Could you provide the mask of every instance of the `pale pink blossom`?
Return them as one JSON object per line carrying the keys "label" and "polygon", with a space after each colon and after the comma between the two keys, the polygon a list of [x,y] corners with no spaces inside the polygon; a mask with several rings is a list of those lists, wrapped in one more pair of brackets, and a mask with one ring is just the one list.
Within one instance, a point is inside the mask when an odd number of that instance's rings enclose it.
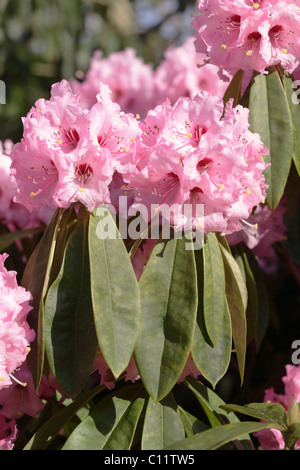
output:
{"label": "pale pink blossom", "polygon": [[35,339],[35,332],[29,326],[27,322],[27,316],[32,307],[30,306],[31,294],[22,287],[17,284],[15,271],[7,271],[4,265],[4,263],[8,255],[4,254],[0,256],[0,390],[8,387],[13,383],[14,373],[25,361],[30,349],[29,345]]}
{"label": "pale pink blossom", "polygon": [[0,140],[0,218],[2,223],[7,227],[9,231],[14,231],[18,229],[28,229],[40,226],[41,224],[48,225],[51,219],[54,210],[46,207],[39,207],[31,212],[22,204],[14,202],[14,197],[17,191],[17,185],[12,173],[11,166],[12,162],[10,154],[14,144],[11,140],[7,140],[2,143]]}
{"label": "pale pink blossom", "polygon": [[103,204],[111,202],[109,186],[116,171],[129,172],[136,162],[136,143],[141,133],[137,119],[132,115],[121,110],[120,106],[112,101],[110,87],[100,83],[95,105],[89,110],[84,108],[77,95],[72,92],[70,84],[65,80],[52,85],[50,100],[39,99],[23,121],[24,133],[21,142],[15,144],[10,154],[12,175],[16,184],[15,202],[22,204],[31,212],[43,207],[53,211],[56,207],[67,208],[73,203],[80,202],[90,211]]}
{"label": "pale pink blossom", "polygon": [[238,70],[254,70],[265,74],[268,67],[280,64],[286,70],[291,73],[299,66],[300,52],[300,16],[299,5],[290,0],[253,2],[249,0],[231,2],[223,0],[198,1],[200,15],[196,17],[193,22],[196,37],[195,44],[197,52],[205,52],[207,56],[205,62],[209,62],[233,73]]}
{"label": "pale pink blossom", "polygon": [[113,172],[118,171],[121,173],[130,172],[136,163],[136,142],[140,137],[141,131],[139,127],[139,122],[133,114],[123,112],[120,106],[112,100],[112,93],[110,88],[104,84],[100,84],[97,96],[97,103],[89,110],[84,119],[85,125],[89,130],[88,135],[89,145],[95,147],[101,156],[102,151],[106,155],[109,150],[108,157],[106,157]]}
{"label": "pale pink blossom", "polygon": [[57,192],[59,180],[58,172],[54,160],[54,156],[59,161],[71,153],[77,148],[80,138],[77,127],[77,120],[84,112],[76,95],[72,93],[71,86],[65,79],[60,82],[52,85],[50,100],[38,99],[34,106],[23,120],[23,139],[14,145],[10,154],[12,161],[12,173],[17,185],[17,191],[13,200],[22,204],[30,211],[42,206],[56,209],[54,198]]}
{"label": "pale pink blossom", "polygon": [[74,91],[80,95],[83,105],[90,109],[97,101],[96,97],[99,92],[101,82],[108,85],[112,91],[112,98],[114,102],[118,103],[123,112],[137,114],[144,116],[150,107],[152,107],[153,93],[153,68],[151,64],[145,64],[141,58],[136,56],[136,52],[133,48],[127,47],[123,51],[113,52],[108,57],[104,57],[102,51],[99,50],[95,52],[92,58],[87,72],[83,81],[81,82],[73,80],[72,84]]}
{"label": "pale pink blossom", "polygon": [[[221,99],[206,92],[200,92],[192,101],[188,98],[180,98],[172,107],[168,101],[150,111],[141,126],[143,133],[138,153],[140,158],[135,171],[123,176],[126,183],[124,190],[133,190],[135,198],[133,207],[142,211],[142,206],[146,206],[149,219],[154,217],[152,207],[159,212],[162,206],[166,205],[171,209],[168,221],[175,227],[181,230],[189,225],[194,228],[204,226],[204,232],[218,231],[224,234],[241,229],[240,220],[248,218],[253,208],[265,198],[266,185],[262,173],[266,166],[261,155],[266,155],[268,151],[261,141],[260,136],[249,131],[248,110],[239,106],[232,108],[232,101],[228,102],[223,116],[223,103]],[[204,217],[198,218],[197,206],[204,206]],[[186,204],[192,209],[189,220],[185,215]]]}
{"label": "pale pink blossom", "polygon": [[207,91],[222,98],[229,84],[231,76],[229,75],[220,78],[218,67],[211,64],[207,64],[202,67],[197,66],[205,61],[205,54],[196,52],[194,41],[195,37],[188,37],[182,45],[177,47],[171,45],[166,51],[163,59],[156,69],[154,74],[155,90],[155,96],[157,105],[169,98],[172,105],[181,97],[188,97],[193,98],[199,91]]}

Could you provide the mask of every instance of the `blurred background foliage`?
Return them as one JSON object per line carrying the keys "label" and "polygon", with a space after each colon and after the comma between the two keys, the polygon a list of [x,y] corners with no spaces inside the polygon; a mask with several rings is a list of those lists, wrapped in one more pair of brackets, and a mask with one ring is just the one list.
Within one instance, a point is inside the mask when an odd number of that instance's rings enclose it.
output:
{"label": "blurred background foliage", "polygon": [[91,1],[77,0],[0,0],[0,78],[6,85],[6,104],[0,104],[0,140],[11,139],[15,142],[22,137],[22,126],[21,117],[25,115],[37,99],[42,97],[48,99],[51,85],[64,78],[76,77],[80,79],[88,68],[93,50],[102,49],[104,56],[127,47],[133,47],[144,61],[157,66],[160,61],[167,46],[172,43],[179,44],[189,35],[193,34],[190,14],[196,13],[196,0],[95,0]]}

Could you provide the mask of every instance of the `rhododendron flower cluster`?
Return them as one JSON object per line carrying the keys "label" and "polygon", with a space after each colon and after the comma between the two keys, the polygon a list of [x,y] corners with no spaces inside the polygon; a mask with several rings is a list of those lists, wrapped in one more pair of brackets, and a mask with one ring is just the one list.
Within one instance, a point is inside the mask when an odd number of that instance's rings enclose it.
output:
{"label": "rhododendron flower cluster", "polygon": [[[97,103],[89,110],[82,107],[78,95],[74,94],[68,82],[64,81],[52,86],[50,100],[39,100],[24,120],[24,138],[13,147],[11,154],[13,175],[17,185],[15,202],[22,202],[30,211],[44,205],[52,208],[59,207],[67,208],[71,203],[80,202],[90,211],[103,204],[111,201],[111,183],[116,172],[123,177],[124,194],[132,192],[134,198],[133,206],[136,210],[142,205],[148,209],[147,218],[152,219],[152,205],[167,204],[175,208],[168,222],[180,230],[189,225],[191,229],[205,224],[205,232],[216,231],[227,233],[241,229],[239,220],[247,218],[255,206],[264,200],[266,187],[262,173],[266,167],[262,157],[268,153],[259,136],[249,131],[248,110],[240,106],[232,108],[232,102],[228,102],[223,116],[223,100],[206,92],[201,92],[193,98],[179,98],[173,107],[168,99],[148,113],[144,121],[139,121],[131,114],[122,112],[117,103],[112,101],[109,86],[101,84]],[[198,220],[196,205],[204,205],[204,220]],[[185,204],[193,208],[188,218],[184,213]]]}
{"label": "rhododendron flower cluster", "polygon": [[211,64],[207,64],[200,68],[198,64],[202,63],[205,58],[205,54],[196,52],[194,41],[194,37],[188,37],[181,46],[170,46],[166,51],[163,59],[156,69],[154,73],[155,95],[154,99],[157,105],[164,101],[168,98],[172,105],[181,97],[187,97],[192,98],[198,93],[202,91],[206,91],[221,98],[223,98],[231,77],[229,74],[225,75],[221,79],[219,75],[219,68]]}
{"label": "rhododendron flower cluster", "polygon": [[100,83],[108,84],[112,92],[112,100],[120,105],[121,108],[124,112],[143,115],[152,107],[154,94],[153,67],[151,64],[145,64],[141,58],[137,57],[135,49],[127,47],[124,51],[120,51],[112,53],[106,58],[100,50],[96,50],[90,62],[89,69],[86,74],[83,81],[72,80],[72,86],[75,92],[80,95],[82,104],[90,109],[97,101],[96,97],[100,90]]}
{"label": "rhododendron flower cluster", "polygon": [[218,66],[233,73],[238,70],[255,70],[261,73],[266,73],[266,68],[280,64],[287,71],[291,73],[298,67],[300,58],[300,15],[299,2],[291,0],[262,0],[258,1],[246,0],[227,1],[223,0],[198,0],[199,14],[193,21],[196,38],[195,44],[197,51],[206,53],[207,57],[205,61]]}
{"label": "rhododendron flower cluster", "polygon": [[168,98],[173,106],[179,97],[184,96],[192,98],[200,91],[207,91],[222,98],[229,84],[231,74],[224,74],[220,77],[218,67],[209,63],[203,67],[198,66],[205,58],[205,54],[196,52],[193,36],[187,38],[181,46],[173,45],[166,49],[164,56],[155,70],[151,64],[147,64],[137,57],[135,50],[128,48],[111,54],[106,58],[100,50],[95,52],[90,62],[89,68],[82,81],[71,80],[73,91],[80,96],[81,103],[89,109],[97,102],[97,96],[101,82],[108,85],[112,91],[112,100],[120,105],[122,111],[140,115],[144,118],[149,110],[160,104]]}
{"label": "rhododendron flower cluster", "polygon": [[122,112],[117,104],[111,101],[109,88],[103,85],[98,96],[98,101],[90,110],[86,110],[81,104],[77,95],[73,93],[69,83],[65,80],[52,86],[50,100],[39,99],[23,121],[24,133],[21,142],[15,144],[10,155],[12,160],[12,172],[17,185],[17,190],[14,200],[23,204],[31,211],[44,206],[53,209],[57,207],[68,208],[72,202],[82,202],[90,211],[109,200],[109,191],[108,186],[116,169],[123,166],[131,165],[130,157],[134,161],[135,141],[139,133],[138,122],[132,115]]}
{"label": "rhododendron flower cluster", "polygon": [[[258,134],[253,134],[249,131],[248,110],[240,106],[233,108],[231,101],[227,103],[224,113],[222,100],[206,92],[201,92],[192,100],[188,98],[180,98],[173,107],[168,100],[148,113],[141,126],[142,132],[141,143],[138,149],[139,161],[132,173],[123,175],[126,182],[125,190],[132,190],[134,194],[133,207],[142,212],[144,206],[149,207],[147,213],[154,215],[151,206],[158,212],[164,204],[171,208],[169,222],[179,230],[186,228],[195,229],[200,228],[205,232],[216,231],[227,233],[241,229],[240,220],[248,217],[253,207],[260,203],[265,197],[266,184],[262,173],[266,166],[262,158],[268,151],[261,141]],[[203,207],[204,211],[203,217],[197,212],[197,207]],[[185,210],[186,204],[191,209],[187,218]]]}
{"label": "rhododendron flower cluster", "polygon": [[[282,377],[282,381],[284,384],[284,394],[277,394],[273,387],[265,390],[264,402],[279,403],[284,406],[287,412],[293,401],[295,399],[297,403],[300,403],[300,367],[298,366],[288,364],[285,368],[286,370],[286,375]],[[256,433],[262,449],[265,450],[283,450],[285,447],[285,443],[281,432],[276,429],[264,429],[266,430],[261,430]],[[296,441],[295,450],[300,450],[300,441]]]}
{"label": "rhododendron flower cluster", "polygon": [[0,220],[7,229],[12,232],[18,229],[29,229],[37,227],[42,224],[46,225],[50,222],[53,211],[49,208],[41,206],[31,212],[20,202],[13,202],[17,191],[17,186],[11,171],[11,165],[12,161],[10,155],[13,145],[13,141],[5,141],[3,144],[0,140],[0,183],[1,187],[0,196]]}
{"label": "rhododendron flower cluster", "polygon": [[17,284],[16,275],[16,271],[8,271],[3,264],[9,255],[4,254],[0,256],[0,299],[1,304],[0,313],[0,390],[10,386],[14,379],[13,377],[14,371],[22,365],[26,358],[30,349],[29,346],[35,337],[35,333],[29,326],[26,320],[31,307],[29,303],[31,299],[31,294],[22,287]]}

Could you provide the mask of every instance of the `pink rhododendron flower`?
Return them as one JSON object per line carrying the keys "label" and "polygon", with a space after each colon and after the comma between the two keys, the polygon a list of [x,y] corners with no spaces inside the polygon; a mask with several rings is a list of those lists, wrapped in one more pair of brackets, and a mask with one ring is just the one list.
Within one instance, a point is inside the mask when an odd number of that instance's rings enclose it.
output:
{"label": "pink rhododendron flower", "polygon": [[86,115],[85,119],[89,132],[90,145],[95,146],[99,153],[109,154],[108,158],[110,166],[113,170],[122,173],[126,171],[130,171],[135,166],[136,142],[141,133],[138,120],[132,114],[123,112],[120,106],[112,101],[112,93],[109,87],[104,84],[100,84],[100,91],[97,97],[98,101]]}
{"label": "pink rhododendron flower", "polygon": [[5,417],[0,412],[0,450],[12,450],[14,447],[14,441],[15,441],[18,434],[18,431],[15,420],[11,420],[7,421]]}
{"label": "pink rhododendron flower", "polygon": [[190,376],[195,378],[196,380],[201,374],[201,372],[197,367],[195,363],[191,354],[190,352],[186,364],[177,382],[178,383],[180,383],[184,381],[186,377]]}
{"label": "pink rhododendron flower", "polygon": [[[223,103],[221,99],[206,92],[201,92],[192,100],[188,98],[180,98],[173,107],[168,100],[150,112],[141,126],[143,133],[138,150],[139,159],[135,171],[122,176],[126,182],[124,190],[133,190],[135,198],[133,206],[142,212],[145,205],[148,209],[147,214],[153,217],[152,206],[157,213],[166,204],[170,210],[169,223],[178,229],[202,227],[205,232],[216,231],[230,233],[241,228],[240,220],[248,218],[254,206],[264,200],[266,187],[262,173],[266,166],[261,156],[269,153],[261,141],[259,135],[249,132],[248,110],[240,106],[232,108],[232,102],[228,102],[223,116]],[[204,207],[204,216],[200,218],[197,209],[197,205]],[[187,218],[185,212],[186,204],[190,210]]]}
{"label": "pink rhododendron flower", "polygon": [[57,208],[54,200],[59,184],[58,171],[54,160],[59,161],[76,149],[80,140],[80,136],[77,129],[77,119],[83,114],[83,110],[79,103],[79,99],[73,94],[69,83],[64,80],[62,82],[54,84],[51,89],[51,100],[40,99],[23,120],[23,126],[24,130],[21,142],[15,144],[10,154],[12,161],[12,166],[13,175],[17,184],[17,192],[14,198],[15,202],[23,204],[31,211],[42,206]]}
{"label": "pink rhododendron flower", "polygon": [[97,101],[96,97],[99,92],[100,83],[104,83],[108,85],[112,91],[112,98],[114,102],[118,103],[123,112],[137,114],[144,116],[150,107],[152,107],[153,93],[153,69],[152,65],[144,63],[142,59],[136,56],[136,51],[129,47],[124,50],[112,53],[107,58],[103,57],[102,51],[97,50],[91,60],[89,68],[82,83],[73,80],[72,84],[74,91],[80,95],[82,103],[88,108],[91,108]]}
{"label": "pink rhododendron flower", "polygon": [[196,52],[194,41],[194,37],[188,37],[181,47],[170,46],[165,52],[165,56],[155,71],[154,75],[155,87],[155,96],[157,105],[169,98],[172,105],[181,97],[188,97],[193,98],[198,92],[207,91],[222,98],[228,86],[231,77],[229,75],[222,80],[219,76],[219,68],[211,64],[207,64],[201,68],[197,65],[205,60],[205,54]]}
{"label": "pink rhododendron flower", "polygon": [[[95,360],[94,364],[94,368],[99,372],[100,376],[100,384],[106,386],[111,391],[115,386],[115,379],[100,350],[98,350]],[[125,381],[129,381],[134,382],[140,378],[135,362],[134,357],[132,356],[127,367],[123,372]]]}
{"label": "pink rhododendron flower", "polygon": [[239,69],[246,70],[251,69],[266,74],[266,68],[279,64],[291,74],[299,65],[300,53],[300,13],[299,6],[293,0],[283,0],[279,1],[269,0],[264,0],[256,2],[248,0],[233,1],[217,0],[210,0],[204,1],[200,0],[198,3],[200,15],[195,18],[193,22],[196,36],[196,50],[207,54],[207,61],[233,73]]}
{"label": "pink rhododendron flower", "polygon": [[23,119],[24,131],[23,139],[13,147],[10,156],[12,160],[11,168],[17,188],[14,200],[25,205],[30,212],[48,206],[52,211],[57,207],[68,208],[71,203],[81,202],[91,211],[102,204],[110,202],[109,185],[116,170],[129,171],[135,161],[136,143],[140,133],[138,122],[133,115],[124,113],[118,104],[112,101],[109,86],[99,83],[99,91],[96,104],[89,110],[85,109],[80,102],[79,97],[72,92],[70,84],[63,80],[52,86],[50,100],[38,100],[28,115]]}
{"label": "pink rhododendron flower", "polygon": [[44,403],[36,393],[33,382],[32,375],[26,362],[24,362],[18,370],[14,372],[14,379],[9,387],[0,390],[0,404],[2,408],[1,412],[7,419],[19,419],[25,414],[33,417],[37,416],[44,407]]}
{"label": "pink rhododendron flower", "polygon": [[22,287],[17,284],[15,271],[7,271],[4,265],[5,260],[8,255],[4,254],[0,256],[0,390],[9,387],[13,382],[15,370],[21,366],[26,359],[29,351],[29,345],[35,337],[35,332],[31,330],[26,320],[28,314],[32,307],[28,304],[31,299],[31,294]]}
{"label": "pink rhododendron flower", "polygon": [[252,250],[255,255],[259,257],[273,257],[275,253],[272,245],[276,242],[281,241],[285,239],[287,230],[284,224],[283,217],[286,211],[286,206],[282,203],[280,203],[273,212],[267,205],[260,205],[256,207],[254,211],[243,224],[243,229],[227,236],[227,239],[230,245],[234,245],[241,242],[244,242],[248,248]]}
{"label": "pink rhododendron flower", "polygon": [[48,225],[54,210],[47,207],[39,207],[31,212],[21,203],[14,202],[14,197],[17,191],[17,184],[12,174],[11,165],[12,161],[10,155],[11,150],[13,147],[13,141],[8,140],[3,143],[0,140],[0,168],[0,220],[10,231],[14,231],[18,229],[28,229],[40,226],[41,224]]}
{"label": "pink rhododendron flower", "polygon": [[[284,394],[278,394],[275,392],[273,387],[265,391],[264,402],[281,403],[287,411],[289,408],[293,400],[296,399],[297,403],[300,403],[300,366],[288,365],[285,366],[286,371],[286,375],[282,377],[282,381],[284,384]],[[276,429],[265,429],[257,432],[256,435],[259,440],[263,450],[283,450],[285,446],[284,440],[281,432]],[[300,450],[300,441],[296,441],[295,450]]]}

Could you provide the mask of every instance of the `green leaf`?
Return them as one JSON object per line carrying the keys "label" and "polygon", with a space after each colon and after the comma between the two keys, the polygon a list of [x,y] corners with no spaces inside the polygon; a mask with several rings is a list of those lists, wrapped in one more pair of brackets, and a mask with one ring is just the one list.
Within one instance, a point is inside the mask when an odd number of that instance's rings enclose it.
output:
{"label": "green leaf", "polygon": [[288,76],[286,72],[283,75],[283,81],[290,111],[292,120],[293,128],[293,145],[294,143],[293,152],[293,160],[299,175],[300,175],[300,107],[298,99],[295,101],[293,96],[295,92],[292,86],[293,82],[292,78]]}
{"label": "green leaf", "polygon": [[[89,222],[89,251],[91,274],[91,288],[95,323],[99,346],[107,363],[115,377],[119,376],[127,366],[132,355],[139,331],[141,310],[139,287],[127,250],[110,213],[103,207],[91,214]],[[113,231],[112,236],[106,236],[106,226]]]}
{"label": "green leaf", "polygon": [[193,436],[188,437],[184,440],[180,441],[173,445],[165,448],[165,450],[188,450],[192,451],[199,450],[215,450],[230,442],[234,441],[236,439],[243,439],[244,436],[249,433],[253,433],[263,429],[268,429],[272,428],[272,425],[263,423],[249,422],[241,422],[237,423],[231,423],[216,427],[202,432]]}
{"label": "green leaf", "polygon": [[[185,383],[188,387],[194,394],[196,398],[199,402],[207,417],[211,426],[213,427],[220,426],[229,422],[232,423],[236,423],[240,422],[237,416],[233,413],[228,415],[224,413],[222,407],[225,403],[217,394],[198,380],[197,380],[192,377],[190,377],[185,380]],[[253,446],[249,434],[241,439],[239,439],[235,442],[235,446],[239,449],[253,450]]]}
{"label": "green leaf", "polygon": [[238,252],[234,252],[234,257],[244,275],[245,282],[247,287],[248,295],[248,299],[246,311],[247,327],[247,345],[252,344],[252,347],[257,345],[258,314],[259,307],[258,304],[258,296],[256,284],[256,280],[253,273],[248,260],[246,253],[237,247]]}
{"label": "green leaf", "polygon": [[194,435],[207,429],[209,429],[209,426],[205,423],[201,421],[190,413],[179,406],[179,408],[178,406],[180,412],[182,421],[186,435],[189,436]]}
{"label": "green leaf", "polygon": [[239,103],[241,96],[242,82],[244,75],[244,71],[242,70],[238,70],[232,79],[225,93],[223,99],[225,104],[229,99],[233,98],[233,105],[235,106]]}
{"label": "green leaf", "polygon": [[184,439],[185,435],[183,424],[179,412],[177,404],[172,395],[168,395],[159,402],[155,403],[153,399],[149,397],[144,420],[141,450],[161,450],[166,446],[171,445],[179,440]]}
{"label": "green leaf", "polygon": [[31,349],[28,355],[27,359],[33,378],[35,388],[37,391],[42,375],[43,371],[45,347],[44,330],[44,301],[47,293],[52,265],[59,228],[62,216],[62,211],[56,210],[42,237],[32,254],[26,265],[21,284],[25,289],[31,292],[33,298],[31,302],[32,309],[28,317],[28,322],[30,326],[36,333],[36,339],[30,344]]}
{"label": "green leaf", "polygon": [[106,388],[103,384],[81,395],[74,401],[57,412],[42,425],[26,445],[23,450],[43,450],[47,449],[60,430],[72,419],[81,408],[100,392]]}
{"label": "green leaf", "polygon": [[214,233],[209,233],[207,236],[207,240],[203,247],[203,281],[203,287],[198,285],[198,286],[203,288],[199,292],[203,296],[203,300],[202,304],[205,327],[212,346],[216,345],[219,339],[222,329],[224,314],[226,308],[225,301],[225,279],[223,261],[218,241]]}
{"label": "green leaf", "polygon": [[223,257],[225,271],[226,295],[228,306],[231,318],[232,332],[232,336],[235,348],[240,375],[242,382],[244,374],[247,340],[247,326],[246,319],[247,297],[247,288],[242,274],[237,263],[231,253],[220,243],[220,246]]}
{"label": "green leaf", "polygon": [[165,244],[157,243],[154,248],[140,279],[140,287],[142,307],[141,329],[134,353],[138,369],[142,380],[148,392],[155,401],[159,401],[168,394],[176,383],[187,361],[191,346],[194,332],[197,306],[197,286],[195,261],[193,251],[186,250],[185,239],[168,240]]}
{"label": "green leaf", "polygon": [[94,324],[90,288],[90,277],[86,222],[82,222],[71,235],[67,243],[62,267],[56,279],[50,287],[45,304],[45,337],[46,351],[49,364],[54,376],[63,389],[72,397],[76,397],[80,392],[85,384],[91,372],[97,351],[97,341]]}
{"label": "green leaf", "polygon": [[265,180],[268,185],[266,200],[271,209],[275,209],[279,202],[283,194],[291,166],[294,146],[293,139],[293,124],[290,109],[285,91],[278,73],[273,72],[266,75],[260,74],[256,76],[250,90],[249,107],[249,115],[250,131],[259,133],[263,142],[270,149],[270,154],[265,157],[265,161],[272,164],[265,171]]}
{"label": "green leaf", "polygon": [[[255,284],[256,292],[257,307],[256,324],[256,339],[257,351],[260,347],[268,327],[269,321],[269,302],[268,293],[265,280],[264,275],[256,259],[251,250],[247,250],[244,255],[247,259],[248,264],[253,276]],[[249,297],[251,295],[249,292]]]}
{"label": "green leaf", "polygon": [[229,366],[231,355],[232,340],[231,321],[228,308],[226,302],[226,307],[224,310],[224,315],[221,326],[222,330],[218,343],[213,347],[210,345],[205,333],[203,326],[199,324],[199,318],[198,321],[197,330],[195,331],[194,342],[192,346],[192,357],[198,369],[201,373],[212,385],[215,389],[216,385],[225,374]]}
{"label": "green leaf", "polygon": [[133,385],[125,388],[111,394],[101,400],[96,406],[89,416],[82,421],[73,432],[61,450],[129,450],[134,437],[137,424],[144,406],[145,400],[142,396],[138,396],[142,386]]}
{"label": "green leaf", "polygon": [[284,431],[287,429],[286,422],[286,413],[284,407],[279,403],[250,403],[252,404],[242,406],[233,404],[220,405],[222,406],[220,407],[228,412],[238,412],[245,415],[262,420],[269,424],[274,428]]}
{"label": "green leaf", "polygon": [[[195,255],[197,269],[198,289],[199,296],[197,318],[192,347],[191,351],[193,359],[198,369],[201,373],[214,387],[224,374],[228,368],[230,362],[232,341],[231,321],[227,304],[225,297],[225,285],[220,294],[223,296],[223,302],[220,302],[218,317],[218,329],[220,329],[219,339],[216,345],[212,346],[210,339],[207,334],[204,315],[205,306],[204,305],[205,301],[203,292],[205,283],[205,276],[207,272],[203,270],[203,255],[202,250],[196,250]],[[220,261],[223,267],[222,257]],[[223,270],[223,278],[224,276],[224,268]],[[220,253],[220,248],[218,247]]]}

